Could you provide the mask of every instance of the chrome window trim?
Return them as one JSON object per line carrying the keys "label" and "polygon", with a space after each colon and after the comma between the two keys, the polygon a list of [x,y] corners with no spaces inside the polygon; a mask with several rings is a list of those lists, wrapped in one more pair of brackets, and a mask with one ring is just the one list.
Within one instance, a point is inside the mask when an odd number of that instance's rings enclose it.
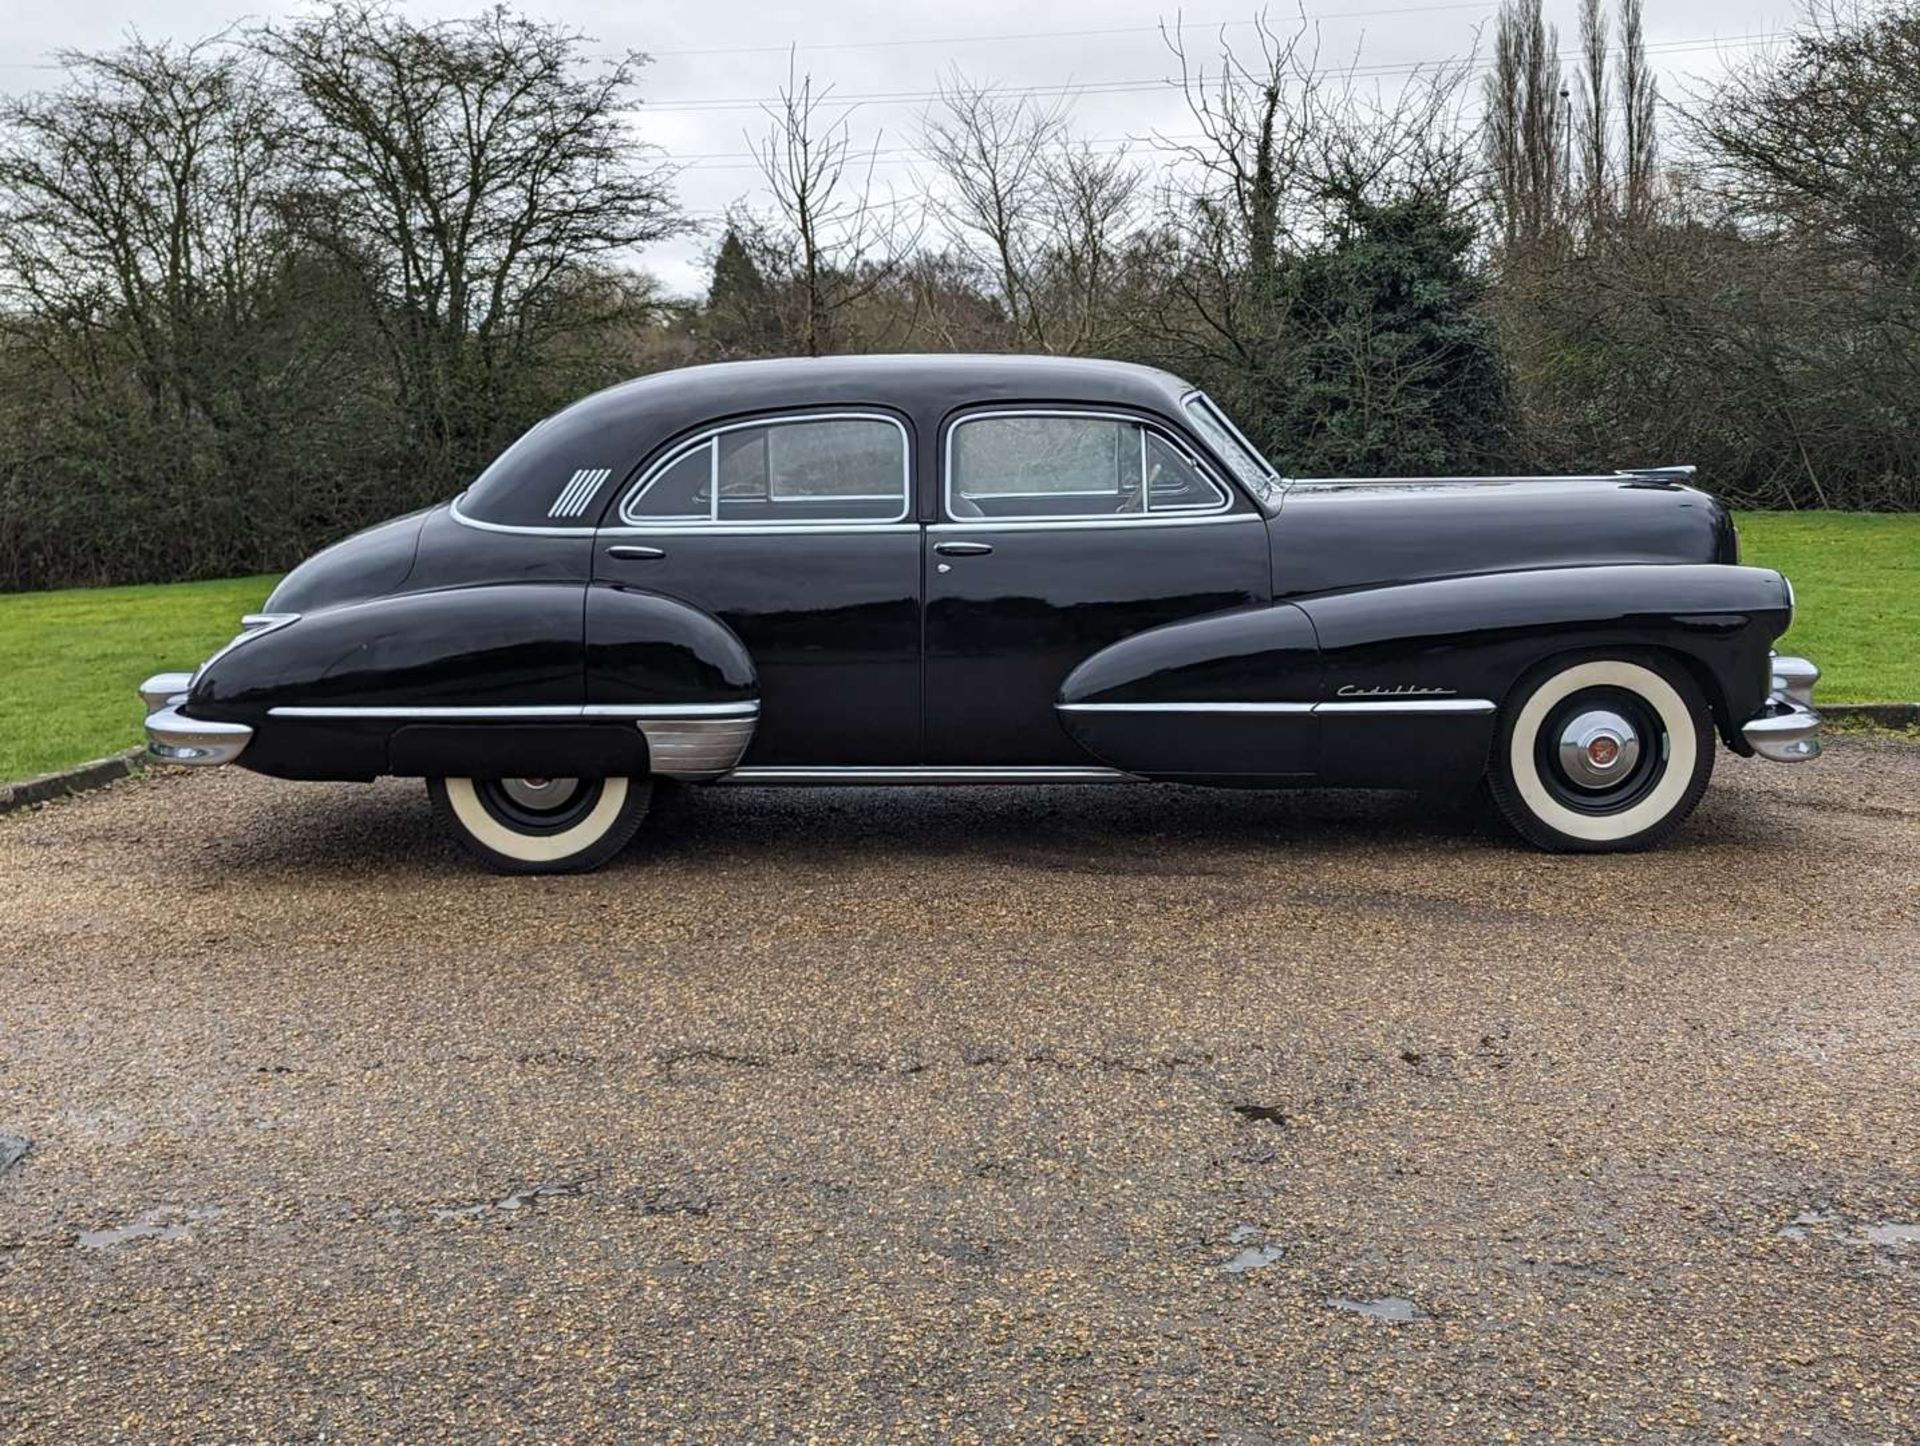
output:
{"label": "chrome window trim", "polygon": [[[947,422],[942,446],[940,499],[943,518],[956,522],[968,522],[955,514],[953,506],[953,440],[962,427],[978,421],[1025,417],[1065,417],[1131,423],[1142,428],[1142,483],[1144,504],[1142,512],[1092,519],[1103,525],[1135,525],[1147,519],[1163,522],[1180,518],[1211,519],[1231,512],[1236,494],[1234,487],[1214,475],[1210,467],[1164,425],[1151,417],[1122,407],[992,407],[964,413]],[[1145,474],[1145,437],[1150,430],[1190,460],[1204,478],[1222,494],[1219,504],[1205,508],[1180,508],[1154,512]],[[1087,514],[1035,514],[1025,517],[974,518],[973,522],[1022,526],[1089,522]],[[1104,495],[1098,492],[1064,491],[1056,494],[1014,493],[982,493],[969,496]]]}
{"label": "chrome window trim", "polygon": [[1196,403],[1236,441],[1249,457],[1264,468],[1269,491],[1284,491],[1290,480],[1282,478],[1260,450],[1256,448],[1226,413],[1223,408],[1201,389],[1195,388],[1183,396],[1181,402],[1182,410],[1192,413]]}
{"label": "chrome window trim", "polygon": [[461,719],[532,718],[604,718],[628,720],[699,718],[757,718],[760,706],[755,702],[712,704],[603,705],[598,704],[471,706],[403,705],[333,706],[282,705],[269,708],[269,716],[296,718],[381,719],[398,718]]}
{"label": "chrome window trim", "polygon": [[[859,529],[897,524],[913,516],[912,464],[913,439],[906,423],[890,413],[855,409],[834,409],[764,416],[714,427],[684,442],[645,470],[622,497],[616,515],[623,531],[637,530],[682,533],[698,528],[729,532],[776,525],[786,530],[814,531],[824,527]],[[780,523],[730,523],[719,517],[720,496],[717,439],[727,433],[756,428],[806,424],[834,420],[880,421],[894,427],[901,437],[901,510],[894,516],[869,520],[842,517],[821,519],[817,522],[791,521]],[[709,511],[707,517],[663,518],[636,518],[629,513],[651,485],[667,470],[703,445],[712,447]],[[853,496],[821,500],[839,502],[862,499]]]}
{"label": "chrome window trim", "polygon": [[633,537],[696,536],[860,535],[893,535],[918,534],[922,525],[913,521],[864,524],[834,520],[816,523],[696,524],[677,526],[611,526],[600,529],[598,535],[603,538]]}
{"label": "chrome window trim", "polygon": [[1056,704],[1056,711],[1075,713],[1215,713],[1267,715],[1330,714],[1428,714],[1483,715],[1496,711],[1496,704],[1490,700],[1458,698],[1439,700],[1405,700],[1302,702],[1177,702]]}
{"label": "chrome window trim", "polygon": [[927,531],[952,534],[1022,530],[1105,530],[1115,528],[1136,528],[1146,521],[1157,527],[1215,525],[1263,522],[1264,515],[1257,512],[1223,512],[1204,515],[1176,513],[1146,513],[1074,519],[1023,519],[1001,518],[966,521],[946,521],[929,524]]}

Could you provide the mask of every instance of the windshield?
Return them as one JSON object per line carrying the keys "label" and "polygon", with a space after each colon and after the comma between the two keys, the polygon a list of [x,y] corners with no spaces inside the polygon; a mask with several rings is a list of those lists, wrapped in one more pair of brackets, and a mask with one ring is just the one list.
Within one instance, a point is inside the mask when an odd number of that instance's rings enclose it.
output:
{"label": "windshield", "polygon": [[1196,392],[1186,398],[1184,404],[1196,428],[1244,486],[1264,504],[1273,502],[1279,493],[1279,478],[1275,471],[1204,393]]}

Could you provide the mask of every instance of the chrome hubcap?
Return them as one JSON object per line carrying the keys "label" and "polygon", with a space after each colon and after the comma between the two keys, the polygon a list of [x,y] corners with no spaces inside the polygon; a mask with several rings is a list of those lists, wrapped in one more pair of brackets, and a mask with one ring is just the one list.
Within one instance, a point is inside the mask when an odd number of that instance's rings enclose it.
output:
{"label": "chrome hubcap", "polygon": [[1558,761],[1565,777],[1578,788],[1598,790],[1614,786],[1631,774],[1641,754],[1641,741],[1632,724],[1618,713],[1598,708],[1575,716],[1562,730],[1557,746]]}
{"label": "chrome hubcap", "polygon": [[519,807],[539,811],[548,811],[560,808],[570,801],[579,788],[579,780],[571,778],[524,778],[500,780],[500,787],[506,797]]}

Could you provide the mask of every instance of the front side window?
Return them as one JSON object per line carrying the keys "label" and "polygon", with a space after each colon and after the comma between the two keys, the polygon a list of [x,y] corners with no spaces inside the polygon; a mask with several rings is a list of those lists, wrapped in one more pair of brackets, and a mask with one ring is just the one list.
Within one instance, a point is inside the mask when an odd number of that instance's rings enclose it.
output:
{"label": "front side window", "polygon": [[909,515],[908,450],[905,428],[892,418],[841,413],[722,428],[690,444],[649,470],[621,508],[621,520],[630,526],[660,523],[828,523],[897,521]]}
{"label": "front side window", "polygon": [[1203,393],[1195,392],[1186,397],[1184,405],[1195,428],[1203,438],[1226,463],[1240,482],[1263,501],[1271,501],[1279,485],[1278,475],[1211,399]]}
{"label": "front side window", "polygon": [[985,518],[1051,519],[1212,511],[1225,508],[1230,498],[1193,457],[1169,436],[1131,419],[1090,414],[1029,413],[978,416],[957,422],[949,434],[947,489],[949,514],[956,519]]}

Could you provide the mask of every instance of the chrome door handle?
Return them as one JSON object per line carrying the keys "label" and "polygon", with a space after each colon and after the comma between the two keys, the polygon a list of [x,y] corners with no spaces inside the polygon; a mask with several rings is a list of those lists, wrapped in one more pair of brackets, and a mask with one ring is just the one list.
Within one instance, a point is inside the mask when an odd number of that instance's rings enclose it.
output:
{"label": "chrome door handle", "polygon": [[665,549],[651,546],[622,544],[608,547],[607,556],[624,560],[652,560],[665,558]]}
{"label": "chrome door handle", "polygon": [[989,554],[994,550],[990,545],[978,542],[956,541],[936,543],[935,551],[940,554],[950,556],[968,556]]}

